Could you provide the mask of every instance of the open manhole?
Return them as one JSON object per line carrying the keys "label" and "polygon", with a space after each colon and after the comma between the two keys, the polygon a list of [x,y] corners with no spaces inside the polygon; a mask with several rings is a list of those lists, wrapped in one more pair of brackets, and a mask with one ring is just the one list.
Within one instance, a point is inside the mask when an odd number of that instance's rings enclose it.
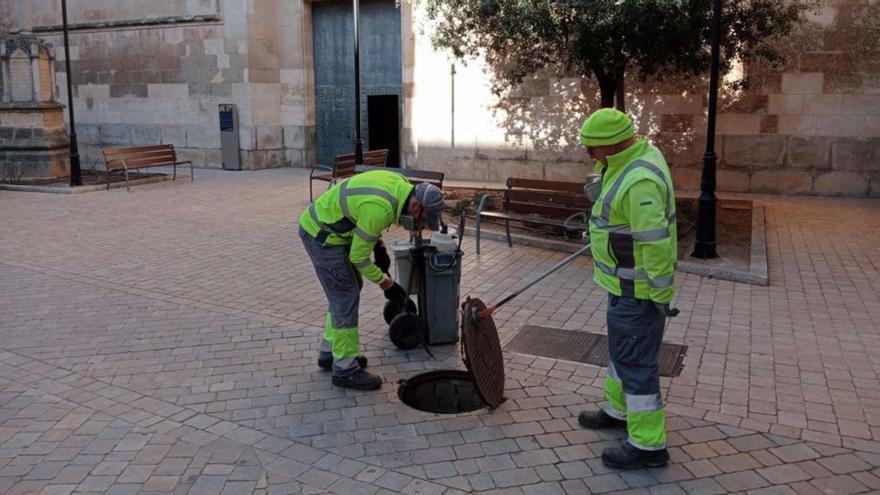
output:
{"label": "open manhole", "polygon": [[461,318],[462,324],[461,335],[462,357],[467,370],[437,370],[417,375],[399,382],[398,396],[405,404],[422,411],[444,414],[453,414],[473,411],[486,407],[493,409],[499,406],[504,400],[504,365],[502,352],[495,324],[491,316],[474,318],[487,307],[478,299],[468,298],[461,306]]}
{"label": "open manhole", "polygon": [[468,412],[483,408],[485,405],[470,374],[466,371],[456,370],[438,370],[416,375],[409,379],[401,381],[398,390],[398,396],[405,404],[422,411],[444,414],[451,414]]}

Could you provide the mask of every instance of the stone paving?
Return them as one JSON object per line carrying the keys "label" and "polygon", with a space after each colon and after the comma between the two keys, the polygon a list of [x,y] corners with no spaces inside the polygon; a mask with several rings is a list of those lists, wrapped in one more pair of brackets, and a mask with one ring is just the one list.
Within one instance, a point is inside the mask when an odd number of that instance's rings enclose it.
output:
{"label": "stone paving", "polygon": [[[443,417],[412,410],[397,400],[395,381],[427,369],[462,367],[457,347],[435,347],[436,362],[419,350],[400,352],[388,342],[378,289],[364,289],[361,314],[362,342],[372,367],[389,381],[380,392],[364,393],[335,389],[313,363],[326,307],[310,265],[295,235],[295,219],[308,200],[303,170],[244,172],[200,171],[196,182],[162,183],[123,190],[68,196],[0,191],[0,494],[140,493],[149,494],[447,493],[880,493],[880,330],[880,202],[805,198],[761,198],[766,206],[771,287],[756,287],[678,274],[680,316],[670,323],[665,340],[690,345],[684,374],[663,384],[669,406],[670,467],[623,473],[604,468],[598,458],[603,448],[620,442],[621,434],[585,431],[576,424],[576,413],[601,401],[602,368],[515,354],[506,355],[507,401],[496,410]],[[583,259],[503,308],[495,317],[503,339],[508,339],[525,323],[601,332],[605,297],[589,280],[589,259]],[[462,292],[493,301],[562,258],[562,254],[487,241],[479,258],[466,238]]]}

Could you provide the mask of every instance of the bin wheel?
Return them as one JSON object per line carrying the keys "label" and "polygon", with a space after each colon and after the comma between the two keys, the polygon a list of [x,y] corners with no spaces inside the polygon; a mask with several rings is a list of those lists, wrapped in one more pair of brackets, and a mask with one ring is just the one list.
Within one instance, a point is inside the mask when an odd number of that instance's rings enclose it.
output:
{"label": "bin wheel", "polygon": [[400,349],[405,350],[413,349],[419,346],[421,342],[421,335],[424,331],[422,320],[417,314],[413,313],[403,312],[394,317],[389,326],[389,337],[393,344]]}
{"label": "bin wheel", "polygon": [[[390,301],[386,301],[383,310],[383,317],[386,323],[390,325],[394,318],[403,312],[403,308],[397,303]],[[416,304],[411,299],[407,298],[406,311],[410,313],[417,313]]]}

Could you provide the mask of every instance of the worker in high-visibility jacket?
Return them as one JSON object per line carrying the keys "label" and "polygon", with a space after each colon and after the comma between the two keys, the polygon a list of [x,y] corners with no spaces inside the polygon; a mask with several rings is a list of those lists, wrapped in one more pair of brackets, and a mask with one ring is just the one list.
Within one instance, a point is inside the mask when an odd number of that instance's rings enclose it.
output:
{"label": "worker in high-visibility jacket", "polygon": [[608,292],[607,321],[610,358],[604,387],[607,403],[598,411],[584,411],[579,416],[579,423],[586,428],[616,428],[628,430],[628,440],[622,447],[606,449],[602,455],[603,462],[610,467],[626,469],[661,466],[668,463],[664,407],[660,391],[658,359],[666,317],[678,314],[669,305],[674,293],[673,281],[677,255],[677,240],[674,191],[669,170],[661,152],[646,139],[636,135],[632,119],[616,109],[604,108],[587,117],[580,131],[580,142],[596,162],[598,177],[584,188],[594,202],[589,223],[589,232],[596,284]]}
{"label": "worker in high-visibility jacket", "polygon": [[[416,230],[424,226],[437,231],[444,205],[442,191],[435,186],[424,183],[414,186],[399,173],[379,170],[362,173],[340,181],[310,204],[300,217],[299,234],[330,305],[325,321],[325,332],[319,348],[318,367],[328,371],[332,369],[332,383],[337,386],[361,390],[374,390],[381,387],[382,378],[364,371],[368,361],[359,352],[358,321],[359,294],[364,278],[380,286],[387,299],[403,307],[407,298],[405,290],[389,276],[390,259],[381,239],[381,233],[393,224],[403,223]],[[375,262],[369,258],[372,252]]]}

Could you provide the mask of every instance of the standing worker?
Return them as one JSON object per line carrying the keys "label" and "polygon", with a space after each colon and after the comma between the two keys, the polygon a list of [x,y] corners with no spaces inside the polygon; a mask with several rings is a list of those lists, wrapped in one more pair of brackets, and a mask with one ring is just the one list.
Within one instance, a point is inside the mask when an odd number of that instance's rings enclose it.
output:
{"label": "standing worker", "polygon": [[[398,223],[410,229],[420,229],[425,225],[432,230],[438,230],[444,203],[441,189],[423,182],[414,186],[400,174],[389,171],[370,171],[342,180],[317,198],[300,216],[299,235],[312,262],[329,304],[323,339],[320,345],[318,366],[327,371],[332,370],[333,385],[360,390],[374,390],[381,387],[382,377],[364,371],[368,361],[359,352],[358,319],[359,296],[364,278],[380,286],[388,300],[404,307],[408,297],[405,290],[389,276],[390,258],[381,240],[381,233],[393,224]],[[372,252],[375,262],[369,260]]]}
{"label": "standing worker", "polygon": [[659,383],[658,358],[666,317],[678,314],[668,306],[674,294],[673,280],[677,255],[677,240],[674,193],[670,173],[662,153],[646,139],[636,135],[632,119],[616,109],[605,108],[595,112],[584,122],[580,131],[580,142],[597,163],[598,179],[585,188],[594,203],[589,224],[595,283],[608,292],[607,321],[610,359],[604,389],[607,402],[601,410],[581,412],[578,419],[583,427],[594,429],[615,428],[628,430],[628,440],[622,447],[603,450],[602,461],[609,467],[627,469],[667,465],[669,457],[666,447],[665,416]]}

